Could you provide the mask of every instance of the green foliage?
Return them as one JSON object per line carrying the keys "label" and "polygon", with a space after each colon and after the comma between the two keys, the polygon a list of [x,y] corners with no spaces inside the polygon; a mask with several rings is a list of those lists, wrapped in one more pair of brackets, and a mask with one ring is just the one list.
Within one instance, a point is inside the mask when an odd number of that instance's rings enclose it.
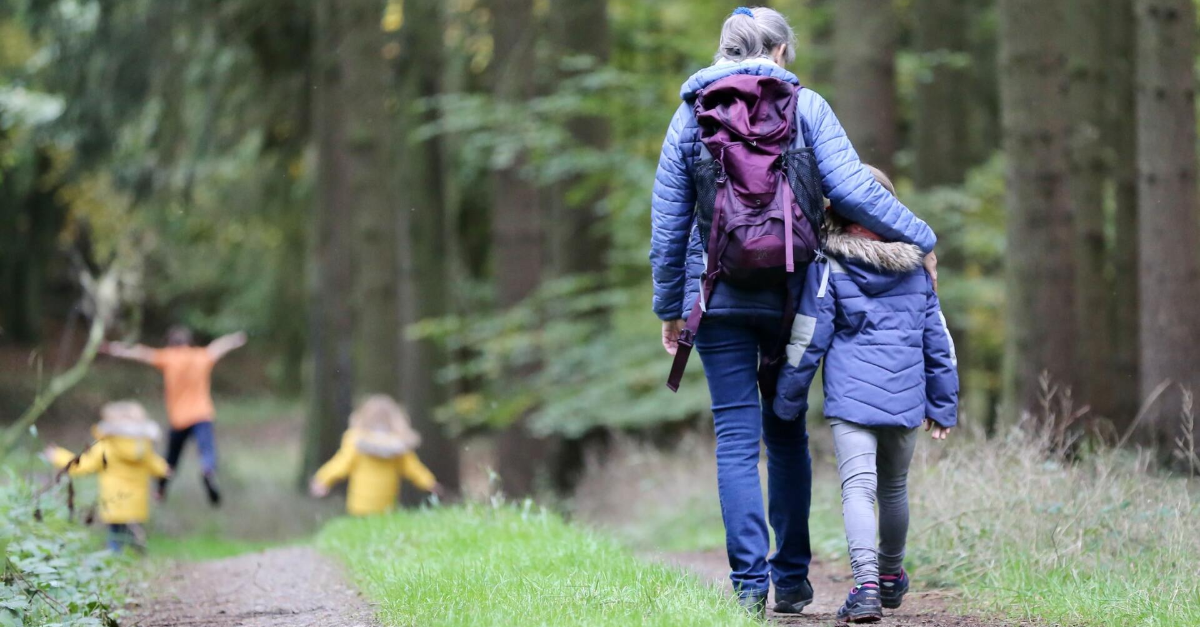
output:
{"label": "green foliage", "polygon": [[[428,321],[415,327],[417,335],[439,339],[454,353],[470,352],[472,357],[450,366],[441,374],[447,382],[483,382],[483,390],[455,396],[443,409],[440,417],[460,428],[506,425],[525,415],[535,431],[577,437],[596,427],[640,428],[693,418],[707,410],[708,398],[698,359],[687,375],[686,385],[678,395],[670,393],[664,384],[669,358],[659,344],[657,324],[641,312],[643,287],[599,289],[596,277],[571,277],[546,283],[534,296],[506,312]],[[508,373],[531,371],[530,375],[514,383]]]}
{"label": "green foliage", "polygon": [[60,488],[37,497],[34,487],[10,473],[0,485],[0,543],[6,560],[0,584],[0,625],[6,627],[24,625],[46,625],[108,627],[115,626],[123,598],[118,579],[122,562],[107,551],[99,551],[93,537],[68,519],[65,508],[55,504],[65,502],[66,496]]}
{"label": "green foliage", "polygon": [[622,625],[748,625],[757,624],[717,588],[706,588],[688,574],[668,566],[644,562],[602,535],[566,524],[559,516],[527,506],[522,508],[473,505],[405,512],[386,516],[338,520],[326,527],[318,538],[319,546],[343,559],[367,595],[379,603],[379,617],[388,625]]}

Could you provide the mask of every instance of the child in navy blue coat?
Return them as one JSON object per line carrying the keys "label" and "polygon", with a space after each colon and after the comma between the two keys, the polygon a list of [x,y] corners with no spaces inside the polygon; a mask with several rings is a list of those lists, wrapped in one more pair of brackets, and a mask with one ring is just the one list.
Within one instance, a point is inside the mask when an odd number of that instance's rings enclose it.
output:
{"label": "child in navy blue coat", "polygon": [[[826,257],[809,265],[773,407],[778,417],[803,420],[807,410],[807,394],[820,362],[824,359],[824,413],[831,423],[842,486],[843,514],[856,585],[837,617],[844,622],[866,622],[881,619],[883,607],[899,608],[909,580],[902,566],[908,525],[907,475],[919,426],[924,423],[935,439],[944,439],[948,430],[957,424],[958,383],[955,350],[932,281],[922,266],[922,252],[911,244],[884,241],[859,225],[846,223],[831,213],[827,228]],[[894,187],[883,173],[871,167],[878,181],[894,194]],[[879,522],[875,517],[875,500],[879,502]]]}

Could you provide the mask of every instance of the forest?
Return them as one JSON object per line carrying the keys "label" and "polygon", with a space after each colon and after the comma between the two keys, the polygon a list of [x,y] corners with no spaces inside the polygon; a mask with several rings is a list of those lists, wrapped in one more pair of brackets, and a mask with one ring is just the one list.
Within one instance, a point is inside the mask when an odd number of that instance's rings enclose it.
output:
{"label": "forest", "polygon": [[[113,269],[123,287],[109,337],[157,339],[171,323],[185,323],[208,337],[244,327],[268,366],[270,390],[310,398],[308,467],[330,453],[356,394],[385,391],[405,400],[451,474],[456,435],[496,433],[502,473],[516,492],[529,492],[535,473],[579,455],[579,445],[607,429],[654,430],[704,419],[704,384],[695,381],[676,397],[658,385],[665,367],[647,305],[649,184],[679,81],[706,62],[727,6],[712,2],[471,2],[308,3],[277,0],[246,2],[29,2],[5,3],[2,54],[3,178],[1,341],[11,347],[47,345],[85,325],[77,272]],[[827,96],[863,158],[901,181],[901,199],[937,231],[941,294],[962,360],[964,413],[990,433],[1034,410],[1051,389],[1071,397],[1073,426],[1119,438],[1162,383],[1136,431],[1172,449],[1184,390],[1197,382],[1200,317],[1190,310],[1200,293],[1193,108],[1194,9],[1185,2],[1147,3],[1145,19],[1133,20],[1134,1],[1107,0],[1055,3],[843,0],[777,3],[801,34],[795,71],[805,85]]]}
{"label": "forest", "polygon": [[[670,365],[651,306],[650,200],[660,149],[684,79],[712,62],[722,24],[735,5],[701,0],[0,0],[0,419],[2,455],[45,434],[80,433],[102,403],[119,395],[159,396],[152,379],[131,379],[97,352],[103,340],[163,345],[170,327],[184,324],[205,341],[244,329],[250,341],[214,383],[219,421],[224,398],[280,399],[297,407],[287,424],[300,452],[286,466],[289,487],[299,490],[320,464],[334,454],[356,403],[368,394],[387,393],[405,404],[422,439],[421,457],[451,497],[469,492],[482,447],[489,475],[509,497],[586,493],[591,472],[631,441],[661,449],[712,435],[712,412],[698,358],[677,395],[663,386]],[[1200,190],[1197,186],[1197,5],[1189,0],[769,0],[797,30],[797,60],[787,68],[829,101],[861,157],[896,180],[900,200],[937,232],[938,294],[958,353],[963,438],[984,450],[999,449],[1016,429],[1046,435],[1043,454],[1085,475],[1088,451],[1138,448],[1138,465],[1174,478],[1200,473],[1192,395],[1200,386]],[[821,423],[818,402],[809,429]]]}

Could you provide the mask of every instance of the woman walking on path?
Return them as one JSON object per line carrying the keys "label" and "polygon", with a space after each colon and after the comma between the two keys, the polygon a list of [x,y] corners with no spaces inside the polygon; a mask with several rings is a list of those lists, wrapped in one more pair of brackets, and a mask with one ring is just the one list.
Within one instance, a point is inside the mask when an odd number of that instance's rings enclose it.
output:
{"label": "woman walking on path", "polygon": [[[811,555],[808,530],[811,472],[804,421],[782,421],[760,397],[758,374],[760,351],[774,351],[779,335],[787,297],[786,289],[745,290],[719,281],[704,305],[705,316],[696,338],[711,394],[717,444],[718,484],[732,582],[742,604],[753,612],[763,613],[770,585],[776,585],[775,611],[795,614],[812,602],[812,590],[807,578]],[[693,171],[702,153],[701,130],[693,109],[700,92],[717,81],[738,74],[783,80],[795,88],[795,127],[815,156],[821,189],[842,215],[891,240],[914,244],[928,254],[936,241],[931,230],[874,180],[862,164],[826,101],[813,91],[800,87],[798,79],[782,66],[794,60],[795,36],[783,15],[773,10],[738,8],[724,23],[715,63],[691,76],[681,88],[682,103],[672,119],[664,143],[653,190],[651,263],[653,267],[654,311],[663,322],[662,342],[669,353],[675,354],[685,319],[697,301],[706,261],[695,213],[697,194]],[[758,471],[761,441],[766,443],[770,521],[776,537],[776,552],[768,558],[769,538]]]}
{"label": "woman walking on path", "polygon": [[[211,395],[211,373],[216,363],[228,353],[244,345],[247,340],[246,333],[240,332],[220,337],[204,347],[192,347],[192,332],[185,327],[175,326],[168,333],[168,347],[156,349],[141,345],[109,343],[102,346],[99,352],[115,357],[144,363],[159,369],[163,375],[165,401],[170,427],[166,460],[173,472],[187,440],[194,437],[201,457],[202,479],[210,501],[215,506],[219,505],[221,497],[215,474],[217,459],[216,445],[213,423],[215,411]],[[164,476],[159,482],[156,498],[164,498],[169,478]]]}

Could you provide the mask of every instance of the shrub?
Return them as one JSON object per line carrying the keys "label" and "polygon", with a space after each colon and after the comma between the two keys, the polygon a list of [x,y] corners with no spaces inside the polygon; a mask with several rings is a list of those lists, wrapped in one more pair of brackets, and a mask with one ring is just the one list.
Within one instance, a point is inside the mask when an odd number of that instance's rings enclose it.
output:
{"label": "shrub", "polygon": [[119,608],[123,600],[118,580],[120,560],[107,551],[99,550],[93,537],[71,521],[66,506],[66,487],[58,486],[42,494],[27,482],[10,472],[0,483],[0,542],[4,555],[3,575],[0,579],[0,627],[31,625],[62,626],[115,626]]}

